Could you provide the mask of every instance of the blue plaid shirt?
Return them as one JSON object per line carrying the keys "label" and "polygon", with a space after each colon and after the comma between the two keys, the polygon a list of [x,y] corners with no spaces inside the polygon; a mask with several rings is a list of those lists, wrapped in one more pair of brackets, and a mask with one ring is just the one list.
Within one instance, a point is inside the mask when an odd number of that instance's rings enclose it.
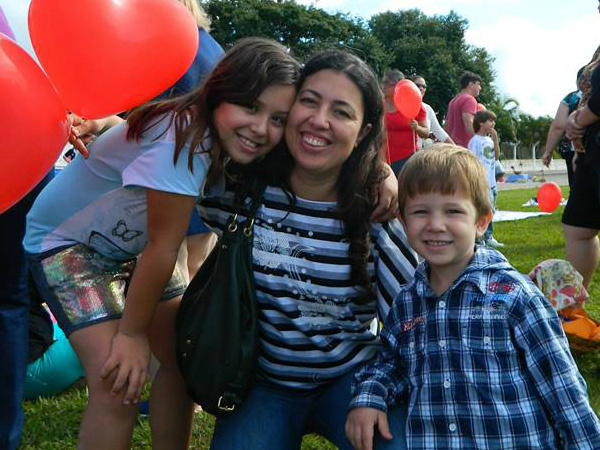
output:
{"label": "blue plaid shirt", "polygon": [[527,279],[515,271],[501,254],[492,249],[478,247],[466,270],[442,296],[436,297],[429,284],[427,263],[419,265],[415,277],[395,299],[382,332],[382,348],[376,359],[357,374],[353,384],[353,399],[350,408],[369,407],[387,411],[387,406],[408,402],[405,436],[394,436],[406,440],[408,449],[500,449],[504,450],[545,449],[600,449],[600,424],[588,401],[585,384],[570,353],[559,319],[537,288]]}

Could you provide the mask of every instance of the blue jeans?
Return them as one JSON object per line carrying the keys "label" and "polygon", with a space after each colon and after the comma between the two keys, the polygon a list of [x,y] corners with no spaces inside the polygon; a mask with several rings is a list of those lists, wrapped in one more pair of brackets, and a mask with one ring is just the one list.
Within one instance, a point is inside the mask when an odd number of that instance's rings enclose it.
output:
{"label": "blue jeans", "polygon": [[339,447],[340,450],[354,450],[345,435],[344,428],[350,400],[350,386],[355,370],[318,391],[307,393],[278,386],[268,382],[257,382],[248,397],[244,401],[240,409],[229,416],[218,416],[210,450],[275,450],[279,449],[294,450],[300,449],[303,435],[313,432],[323,436]]}
{"label": "blue jeans", "polygon": [[28,328],[29,298],[27,284],[27,267],[22,242],[25,231],[25,218],[35,199],[43,187],[49,182],[53,175],[53,170],[28,194],[11,208],[0,215],[0,450],[14,450],[19,446],[23,421],[21,406],[28,354]]}
{"label": "blue jeans", "polygon": [[387,417],[389,426],[393,439],[389,441],[381,437],[378,432],[375,433],[374,444],[374,450],[405,450],[406,448],[405,424],[406,426],[406,405],[400,405],[388,409],[388,417]]}

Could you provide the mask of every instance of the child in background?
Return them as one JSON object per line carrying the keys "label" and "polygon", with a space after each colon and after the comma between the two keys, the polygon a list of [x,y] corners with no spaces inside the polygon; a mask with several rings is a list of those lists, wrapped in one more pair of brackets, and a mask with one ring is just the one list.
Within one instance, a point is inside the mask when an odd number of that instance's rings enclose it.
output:
{"label": "child in background", "polygon": [[[481,161],[485,169],[490,188],[490,195],[492,210],[492,214],[495,213],[495,207],[497,198],[496,175],[496,163],[499,153],[498,137],[495,128],[496,115],[491,110],[483,110],[476,113],[473,120],[473,126],[475,134],[470,140],[468,144],[468,149],[472,151]],[[493,228],[491,220],[488,228],[483,236],[483,241],[485,245],[496,248],[501,248],[505,245],[499,242],[492,236]]]}
{"label": "child in background", "polygon": [[585,384],[569,351],[568,344],[555,311],[529,279],[517,272],[502,255],[492,248],[476,245],[476,239],[484,233],[491,218],[491,208],[485,171],[475,156],[464,148],[440,144],[419,152],[408,161],[400,174],[399,207],[409,244],[425,259],[417,269],[414,280],[403,288],[392,306],[381,335],[383,346],[376,359],[356,375],[346,429],[349,438],[357,450],[370,450],[373,446],[374,428],[380,431],[374,442],[376,449],[444,450],[449,449],[600,449],[600,424],[589,403]]}
{"label": "child in background", "polygon": [[287,115],[295,97],[299,71],[298,64],[283,46],[265,39],[248,38],[232,47],[202,86],[184,96],[143,106],[132,112],[127,121],[113,127],[94,142],[89,159],[77,158],[40,194],[27,218],[27,231],[24,243],[39,291],[67,336],[85,368],[89,398],[79,431],[78,449],[129,449],[137,412],[137,402],[146,377],[151,349],[161,364],[153,383],[151,395],[153,449],[187,450],[193,409],[176,365],[174,347],[174,320],[186,282],[180,270],[174,270],[179,248],[189,224],[194,204],[206,185],[212,185],[221,179],[228,159],[240,164],[249,164],[273,149],[281,140]]}

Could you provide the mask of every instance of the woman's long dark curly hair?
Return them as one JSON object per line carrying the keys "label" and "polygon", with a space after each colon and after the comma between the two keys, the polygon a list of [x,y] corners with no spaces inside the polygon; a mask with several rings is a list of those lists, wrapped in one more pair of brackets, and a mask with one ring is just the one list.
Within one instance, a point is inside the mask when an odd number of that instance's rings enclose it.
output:
{"label": "woman's long dark curly hair", "polygon": [[[345,51],[331,50],[318,53],[309,60],[303,68],[300,83],[300,90],[304,81],[312,75],[323,70],[332,70],[345,75],[356,85],[362,96],[364,113],[361,131],[367,126],[371,126],[370,131],[363,137],[342,166],[336,183],[337,191],[338,214],[344,226],[345,237],[350,241],[349,252],[352,279],[361,290],[356,302],[365,303],[374,300],[374,291],[368,268],[368,259],[370,251],[370,216],[375,206],[377,189],[386,174],[382,157],[380,152],[384,142],[383,123],[384,105],[381,91],[376,76],[368,65],[358,57]],[[268,156],[258,170],[273,184],[277,184],[290,191],[289,180],[295,162],[286,147],[282,146]]]}
{"label": "woman's long dark curly hair", "polygon": [[223,102],[246,106],[252,106],[264,90],[272,85],[297,85],[300,68],[298,62],[292,57],[284,46],[271,40],[262,38],[245,38],[237,42],[225,55],[202,85],[184,96],[146,104],[132,111],[128,118],[129,127],[127,137],[132,140],[139,139],[141,135],[157,123],[157,118],[162,115],[172,113],[170,120],[175,122],[176,141],[174,155],[174,164],[187,141],[191,143],[191,149],[188,159],[188,167],[192,171],[193,154],[201,145],[208,129],[211,141],[210,150],[211,163],[207,176],[207,185],[215,183],[224,171],[227,154],[220,141],[213,119],[214,110]]}

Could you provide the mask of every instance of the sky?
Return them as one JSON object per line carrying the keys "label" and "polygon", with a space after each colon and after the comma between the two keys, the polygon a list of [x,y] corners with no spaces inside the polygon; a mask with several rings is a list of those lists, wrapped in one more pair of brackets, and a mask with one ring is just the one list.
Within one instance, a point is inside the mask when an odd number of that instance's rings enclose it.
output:
{"label": "sky", "polygon": [[587,63],[600,43],[600,14],[598,10],[599,0],[390,0],[297,0],[297,3],[316,6],[329,12],[349,13],[367,19],[377,13],[417,8],[429,15],[437,14],[445,15],[453,10],[468,21],[468,28],[465,37],[468,44],[485,48],[495,59],[496,87],[501,95],[514,98],[519,102],[521,110],[534,116],[548,115],[553,117],[561,99],[576,88],[575,83],[577,70]]}
{"label": "sky", "polygon": [[[496,86],[501,95],[517,99],[523,111],[535,116],[544,115],[554,116],[560,101],[565,95],[575,89],[575,78],[578,69],[589,61],[600,41],[600,15],[598,11],[599,0],[295,0],[299,3],[316,6],[330,12],[344,12],[367,19],[373,15],[390,10],[395,11],[419,7],[427,15],[439,14],[444,15],[453,10],[468,21],[468,29],[465,36],[468,44],[483,47],[495,58]],[[33,55],[27,29],[27,11],[30,0],[0,0],[0,5],[5,13],[19,43]]]}

